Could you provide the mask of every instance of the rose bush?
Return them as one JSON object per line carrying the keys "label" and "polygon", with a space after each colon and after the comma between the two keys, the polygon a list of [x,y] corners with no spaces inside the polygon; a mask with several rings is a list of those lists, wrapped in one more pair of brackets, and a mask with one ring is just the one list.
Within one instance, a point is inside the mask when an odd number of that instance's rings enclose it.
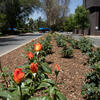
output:
{"label": "rose bush", "polygon": [[[22,66],[20,66],[14,70],[14,72],[11,76],[11,78],[9,82],[9,87],[7,88],[2,86],[2,88],[0,90],[0,98],[2,98],[2,100],[66,100],[65,96],[61,93],[57,87],[57,83],[52,80],[48,78],[48,74],[51,74],[52,72],[52,71],[47,62],[45,62],[45,55],[42,55],[43,50],[44,51],[46,55],[50,53],[52,49],[52,47],[50,43],[51,39],[51,35],[48,35],[46,38],[38,42],[34,41],[34,44],[33,41],[31,47],[28,48],[27,54],[26,56],[28,59],[27,63]],[[35,92],[36,94],[37,92],[41,92],[45,94],[45,96],[35,97],[34,96]],[[56,71],[60,70],[58,65],[56,65]],[[45,44],[46,43],[48,44]]]}

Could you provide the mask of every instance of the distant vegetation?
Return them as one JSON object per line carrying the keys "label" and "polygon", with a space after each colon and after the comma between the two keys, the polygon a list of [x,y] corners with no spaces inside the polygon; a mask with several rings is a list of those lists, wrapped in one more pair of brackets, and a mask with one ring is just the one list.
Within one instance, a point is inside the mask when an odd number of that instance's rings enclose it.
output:
{"label": "distant vegetation", "polygon": [[[68,7],[70,0],[28,0],[0,0],[0,34],[5,34],[12,33],[16,34],[17,33],[21,33],[37,31],[41,27],[48,27],[52,29],[54,31],[67,31],[71,32],[75,30],[76,29],[81,29],[82,31],[82,33],[84,33],[84,29],[88,27],[89,27],[89,23],[88,14],[89,12],[85,10],[86,9],[81,6],[80,6],[76,9],[75,14],[67,16],[68,12]],[[39,10],[42,9],[43,13],[46,17],[46,20],[42,19],[41,17],[36,20],[29,18],[29,16],[32,12],[33,14],[35,10]],[[63,1],[63,3],[61,2],[59,1]]]}

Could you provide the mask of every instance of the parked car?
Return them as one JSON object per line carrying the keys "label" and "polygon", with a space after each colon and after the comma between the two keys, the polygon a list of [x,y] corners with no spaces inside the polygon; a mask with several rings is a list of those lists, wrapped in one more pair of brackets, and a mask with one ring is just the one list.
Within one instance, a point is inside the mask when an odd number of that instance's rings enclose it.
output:
{"label": "parked car", "polygon": [[43,32],[43,33],[51,31],[50,30],[50,28],[39,28],[39,32]]}

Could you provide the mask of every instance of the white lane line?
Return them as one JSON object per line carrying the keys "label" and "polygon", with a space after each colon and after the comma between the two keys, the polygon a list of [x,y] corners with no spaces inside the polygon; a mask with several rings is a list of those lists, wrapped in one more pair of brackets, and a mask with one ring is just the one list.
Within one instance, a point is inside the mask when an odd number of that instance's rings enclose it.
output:
{"label": "white lane line", "polygon": [[43,35],[39,36],[38,37],[31,40],[18,46],[17,47],[7,51],[7,52],[4,53],[0,55],[0,57],[1,57],[17,49],[23,46],[24,46],[29,43],[33,40],[35,40],[43,36]]}

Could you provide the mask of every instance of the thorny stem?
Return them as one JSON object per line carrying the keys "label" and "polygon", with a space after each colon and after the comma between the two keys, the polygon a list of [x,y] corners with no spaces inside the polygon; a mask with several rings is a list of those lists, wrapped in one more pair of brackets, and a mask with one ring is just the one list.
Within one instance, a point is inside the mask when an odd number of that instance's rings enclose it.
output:
{"label": "thorny stem", "polygon": [[[8,83],[5,76],[4,75],[2,76],[6,84],[6,85],[8,89]],[[4,73],[1,66],[1,58],[0,60],[0,70],[3,74]]]}

